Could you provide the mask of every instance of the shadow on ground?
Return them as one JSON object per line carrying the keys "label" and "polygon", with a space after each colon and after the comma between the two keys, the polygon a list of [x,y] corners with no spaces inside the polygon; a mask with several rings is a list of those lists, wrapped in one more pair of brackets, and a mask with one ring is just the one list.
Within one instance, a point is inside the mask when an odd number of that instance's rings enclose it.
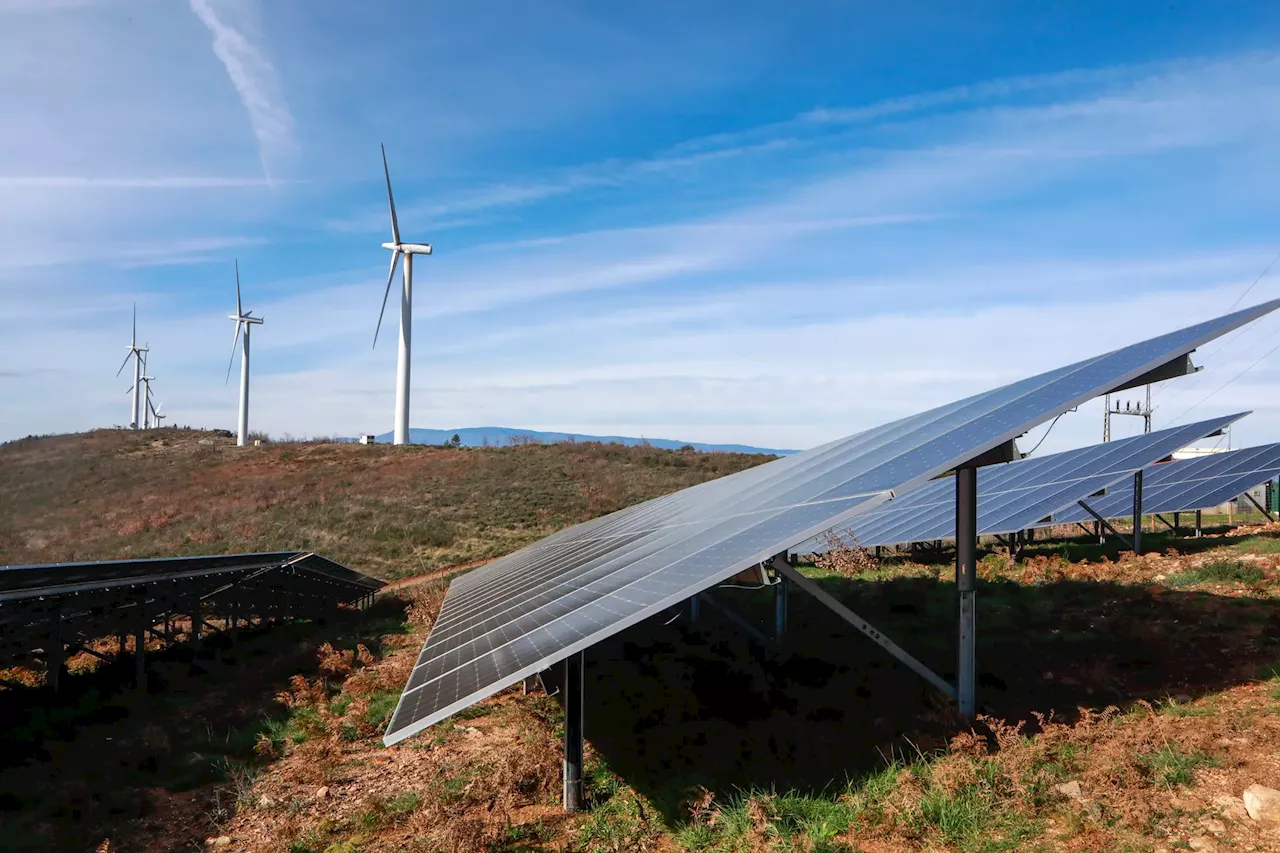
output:
{"label": "shadow on ground", "polygon": [[132,657],[66,678],[57,697],[42,689],[0,690],[0,848],[9,851],[92,850],[109,837],[112,851],[130,851],[133,834],[164,840],[163,850],[198,850],[215,820],[235,809],[235,793],[208,783],[234,781],[251,761],[258,734],[284,710],[272,700],[294,674],[315,674],[318,647],[325,642],[376,645],[376,639],[404,624],[406,602],[388,595],[367,610],[320,623],[303,622],[257,630],[242,629],[234,646],[224,634],[206,637],[198,657],[185,644],[150,654],[147,690],[132,687]]}
{"label": "shadow on ground", "polygon": [[[915,675],[798,588],[792,588],[788,632],[782,645],[758,641],[705,605],[694,627],[687,609],[649,620],[587,652],[586,736],[613,770],[650,798],[671,820],[691,786],[700,785],[722,794],[738,789],[819,792],[880,767],[891,757],[908,757],[943,746],[960,727],[950,704]],[[1232,597],[1143,585],[1071,580],[1031,585],[1003,582],[980,583],[978,597],[978,693],[983,712],[1034,724],[1033,711],[1072,721],[1079,706],[1099,707],[1197,696],[1252,679],[1262,665],[1280,660],[1280,600]],[[954,681],[955,586],[924,577],[866,581],[835,577],[821,581],[822,586],[948,680]],[[714,595],[768,634],[773,633],[773,592],[718,588]]]}

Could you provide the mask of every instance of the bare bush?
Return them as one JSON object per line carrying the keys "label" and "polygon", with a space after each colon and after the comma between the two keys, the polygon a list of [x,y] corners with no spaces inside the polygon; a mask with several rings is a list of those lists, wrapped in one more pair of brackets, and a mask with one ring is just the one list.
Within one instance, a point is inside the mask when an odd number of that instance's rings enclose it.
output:
{"label": "bare bush", "polygon": [[841,534],[829,531],[824,536],[827,552],[815,556],[814,563],[821,569],[845,576],[856,576],[877,570],[880,566],[880,561],[871,550],[861,546],[851,533]]}

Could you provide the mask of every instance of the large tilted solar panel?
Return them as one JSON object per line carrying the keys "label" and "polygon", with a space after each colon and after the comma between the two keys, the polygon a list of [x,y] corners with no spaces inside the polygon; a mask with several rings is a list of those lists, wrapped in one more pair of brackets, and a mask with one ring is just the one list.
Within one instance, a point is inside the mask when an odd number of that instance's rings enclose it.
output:
{"label": "large tilted solar panel", "polygon": [[[1248,490],[1280,475],[1280,443],[1260,446],[1164,463],[1145,469],[1143,476],[1143,514],[1180,512],[1212,508],[1241,495]],[[1104,497],[1084,500],[1103,518],[1131,517],[1133,508],[1133,489],[1130,481],[1120,485]],[[1055,515],[1055,523],[1093,522],[1093,517],[1078,505]]]}
{"label": "large tilted solar panel", "polygon": [[1276,301],[1196,325],[990,391],[596,519],[547,538],[454,581],[383,738],[392,744],[499,690],[839,523],[1012,439],[1036,425],[1087,400],[1117,388],[1280,306]]}
{"label": "large tilted solar panel", "polygon": [[[1242,417],[1242,413],[1058,453],[983,467],[978,471],[978,535],[1007,534],[1035,526],[1055,512],[1131,476],[1136,471],[1169,456],[1174,451],[1220,430]],[[955,484],[949,477],[928,483],[856,517],[839,536],[866,547],[955,538]],[[812,542],[814,551],[823,551],[824,542]]]}

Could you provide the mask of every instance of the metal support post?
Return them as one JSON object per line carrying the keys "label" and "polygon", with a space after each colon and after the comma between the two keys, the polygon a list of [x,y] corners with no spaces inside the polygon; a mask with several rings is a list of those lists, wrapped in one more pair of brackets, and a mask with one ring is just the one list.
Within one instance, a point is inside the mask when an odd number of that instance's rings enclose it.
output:
{"label": "metal support post", "polygon": [[200,596],[195,594],[192,598],[190,617],[191,622],[190,639],[191,645],[194,653],[199,653],[203,631],[202,602]]}
{"label": "metal support post", "polygon": [[775,596],[775,639],[781,641],[786,632],[788,616],[789,598],[789,582],[785,576],[779,576],[774,586]]}
{"label": "metal support post", "polygon": [[1142,514],[1142,502],[1143,470],[1137,470],[1134,475],[1133,529],[1133,548],[1135,555],[1141,556],[1142,552],[1142,532],[1141,528]]}
{"label": "metal support post", "polygon": [[585,805],[583,781],[584,727],[583,699],[584,687],[584,654],[579,650],[564,661],[564,700],[565,714],[564,737],[564,782],[563,805],[566,812],[573,813],[581,811]]}
{"label": "metal support post", "polygon": [[690,603],[690,624],[697,624],[699,619],[700,603],[700,594],[695,594],[689,599]]}
{"label": "metal support post", "polygon": [[972,720],[976,712],[976,646],[975,641],[976,615],[977,485],[977,468],[958,468],[956,472],[956,578],[959,625],[958,638],[957,699],[960,716],[966,720]]}
{"label": "metal support post", "polygon": [[145,656],[146,634],[148,623],[146,612],[146,599],[145,592],[137,599],[137,623],[135,629],[135,677],[136,687],[141,690],[146,690],[146,673]]}
{"label": "metal support post", "polygon": [[61,629],[61,606],[58,602],[54,607],[51,619],[50,638],[46,648],[47,684],[55,693],[59,691],[61,678],[65,668],[65,653]]}
{"label": "metal support post", "polygon": [[1180,512],[1173,512],[1173,532],[1175,537],[1180,536]]}
{"label": "metal support post", "polygon": [[231,643],[236,643],[238,636],[238,611],[239,597],[237,593],[233,591],[230,604],[228,627],[229,627],[229,638]]}
{"label": "metal support post", "polygon": [[1202,510],[1195,510],[1195,538],[1201,538],[1203,534],[1202,531]]}

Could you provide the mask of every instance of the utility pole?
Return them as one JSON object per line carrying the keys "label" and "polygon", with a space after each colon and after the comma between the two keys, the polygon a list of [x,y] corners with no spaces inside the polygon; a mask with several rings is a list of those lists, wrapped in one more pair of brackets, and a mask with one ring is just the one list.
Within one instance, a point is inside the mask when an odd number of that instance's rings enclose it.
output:
{"label": "utility pole", "polygon": [[1144,434],[1150,433],[1152,429],[1151,385],[1146,386],[1146,397],[1145,404],[1141,402],[1126,401],[1122,404],[1118,399],[1113,404],[1110,394],[1105,395],[1104,404],[1103,442],[1109,442],[1111,438],[1111,416],[1120,415],[1141,417],[1144,422]]}

